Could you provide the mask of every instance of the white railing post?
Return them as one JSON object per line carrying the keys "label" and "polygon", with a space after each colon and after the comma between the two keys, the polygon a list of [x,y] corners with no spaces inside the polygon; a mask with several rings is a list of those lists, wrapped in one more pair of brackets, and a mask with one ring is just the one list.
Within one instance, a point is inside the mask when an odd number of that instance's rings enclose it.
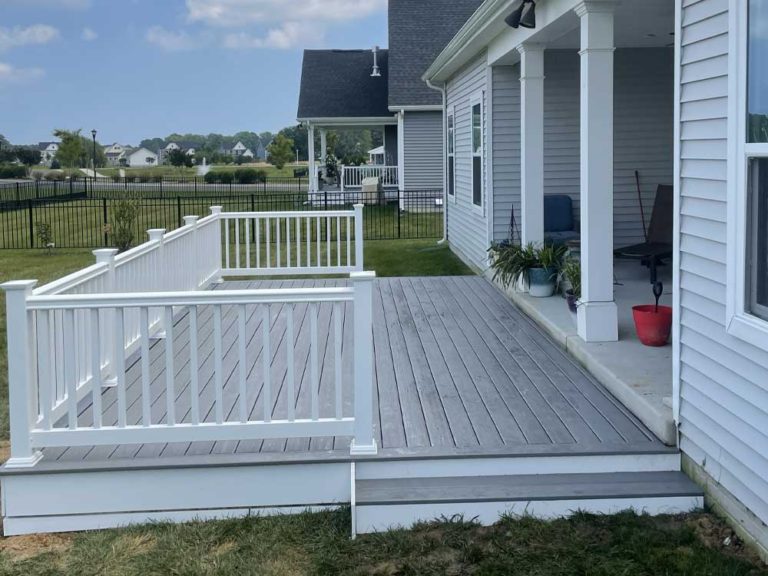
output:
{"label": "white railing post", "polygon": [[375,278],[375,272],[355,272],[350,275],[354,292],[354,323],[353,327],[354,345],[354,437],[350,450],[351,456],[377,455],[377,445],[374,438],[373,421],[373,342],[372,319],[373,282]]}
{"label": "white railing post", "polygon": [[344,192],[346,187],[347,167],[343,165],[341,167],[340,188],[341,192]]}
{"label": "white railing post", "polygon": [[[197,258],[201,250],[198,237],[198,223],[199,217],[195,215],[188,215],[183,218],[185,226],[189,226],[192,227],[192,239],[193,250],[190,254],[189,251],[185,254],[191,256],[193,263],[191,266],[192,270],[194,286],[193,289],[200,289],[203,279],[201,269],[205,266],[206,260],[203,258]],[[189,262],[184,265],[189,267]]]}
{"label": "white railing post", "polygon": [[358,272],[362,272],[364,267],[364,251],[363,228],[363,204],[354,204],[355,246],[355,270]]}
{"label": "white railing post", "polygon": [[[105,386],[112,386],[116,384],[116,376],[114,373],[114,366],[113,362],[117,339],[115,333],[115,310],[105,310],[102,324],[105,343],[104,350],[104,363],[108,367],[108,371],[104,376],[103,382]],[[107,273],[105,277],[104,293],[113,293],[115,290],[115,259],[118,253],[118,249],[99,249],[92,252],[96,259],[96,263],[107,265]]]}
{"label": "white railing post", "polygon": [[[153,272],[155,277],[147,279],[149,284],[155,284],[157,291],[162,292],[170,289],[174,279],[172,275],[173,273],[168,262],[166,262],[165,254],[164,237],[167,229],[151,229],[147,231],[150,243],[157,244],[158,265]],[[161,339],[166,338],[166,332],[164,322],[164,315],[162,310],[160,310],[157,317],[155,337]],[[148,328],[142,326],[141,330],[142,332]]]}
{"label": "white railing post", "polygon": [[213,206],[210,208],[212,216],[215,215],[220,224],[219,225],[220,230],[219,235],[219,241],[217,242],[211,247],[214,251],[217,264],[217,273],[214,275],[212,283],[219,284],[223,282],[222,273],[222,237],[221,222],[228,226],[228,222],[222,218],[222,206]]}
{"label": "white railing post", "polygon": [[30,317],[27,307],[27,301],[37,283],[36,280],[7,282],[1,286],[6,293],[8,371],[10,436],[11,457],[5,465],[10,468],[33,467],[42,457],[42,453],[31,448],[31,426],[33,422],[33,411],[37,413],[32,401],[33,386],[30,351],[34,348],[30,338]]}

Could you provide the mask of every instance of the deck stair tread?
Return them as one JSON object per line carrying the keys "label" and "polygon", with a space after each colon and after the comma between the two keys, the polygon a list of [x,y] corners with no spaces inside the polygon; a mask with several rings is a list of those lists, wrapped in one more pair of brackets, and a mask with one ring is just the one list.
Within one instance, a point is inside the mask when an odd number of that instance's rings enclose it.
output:
{"label": "deck stair tread", "polygon": [[358,506],[430,504],[465,502],[497,502],[626,498],[658,498],[688,496],[697,497],[703,496],[702,490],[681,472],[643,472],[637,473],[563,474],[537,475],[443,477],[431,478],[408,478],[357,480],[356,485],[356,502]]}

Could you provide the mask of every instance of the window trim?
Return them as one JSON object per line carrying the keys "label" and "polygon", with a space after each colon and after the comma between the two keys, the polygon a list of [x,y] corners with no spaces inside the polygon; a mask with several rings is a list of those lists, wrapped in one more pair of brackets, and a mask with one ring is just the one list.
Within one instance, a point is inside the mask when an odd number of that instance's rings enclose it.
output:
{"label": "window trim", "polygon": [[[446,128],[447,138],[452,146],[453,152],[450,152],[451,147],[446,141],[446,169],[448,181],[446,183],[448,189],[446,195],[455,205],[457,196],[456,191],[456,122],[455,105],[451,105],[447,107]],[[453,194],[450,193],[450,187],[448,183],[452,177],[453,183]],[[451,133],[449,126],[449,120],[453,119],[453,130]],[[450,157],[453,158],[453,164],[451,169]]]}
{"label": "window trim", "polygon": [[[470,197],[469,201],[473,210],[481,215],[485,215],[485,190],[486,186],[485,145],[485,115],[484,92],[482,90],[475,93],[470,97],[469,116],[470,144],[470,164],[471,176]],[[478,105],[480,106],[480,146],[478,154],[474,149],[474,139],[473,108]],[[480,203],[479,205],[474,202],[474,186],[475,188],[474,159],[480,157]]]}
{"label": "window trim", "polygon": [[749,196],[749,161],[753,158],[768,158],[768,143],[752,144],[747,142],[748,48],[749,21],[748,16],[748,0],[739,0],[732,4],[729,13],[729,69],[728,169],[727,220],[727,253],[726,330],[731,335],[764,349],[768,349],[768,321],[749,313],[746,283],[751,282],[747,268],[747,252],[752,239],[747,236],[749,228],[747,219]]}

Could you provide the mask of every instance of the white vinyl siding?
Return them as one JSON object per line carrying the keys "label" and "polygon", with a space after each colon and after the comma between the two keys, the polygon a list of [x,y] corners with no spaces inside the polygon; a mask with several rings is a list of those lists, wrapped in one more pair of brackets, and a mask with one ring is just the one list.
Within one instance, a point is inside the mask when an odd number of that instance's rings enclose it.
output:
{"label": "white vinyl siding", "polygon": [[[472,266],[482,269],[486,268],[488,241],[487,234],[487,222],[484,212],[473,204],[472,158],[472,132],[471,113],[472,97],[483,93],[483,108],[485,108],[487,69],[485,54],[481,54],[448,82],[447,92],[448,106],[453,107],[455,115],[455,182],[456,194],[455,201],[448,202],[448,240],[453,249]],[[486,159],[483,158],[483,174],[487,173]],[[483,123],[487,118],[488,114],[483,114]],[[484,185],[483,190],[485,195],[488,187]],[[483,208],[487,200],[483,197]],[[487,134],[487,130],[483,130],[483,135]],[[486,148],[485,141],[482,148]]]}
{"label": "white vinyl siding", "polygon": [[514,210],[518,232],[520,224],[520,148],[521,144],[520,107],[520,76],[519,65],[494,67],[492,83],[493,94],[492,105],[493,126],[491,125],[493,145],[489,152],[493,155],[493,237],[494,241],[512,240],[516,232],[511,230],[511,217]]}
{"label": "white vinyl siding", "polygon": [[681,393],[680,416],[681,449],[764,522],[768,522],[768,352],[728,334],[726,324],[728,173],[727,155],[728,145],[729,17],[727,0],[679,0],[682,4],[680,111],[680,259],[680,377]]}
{"label": "white vinyl siding", "polygon": [[404,117],[404,189],[413,191],[442,190],[443,186],[443,135],[442,112],[428,111],[426,112],[405,112]]}

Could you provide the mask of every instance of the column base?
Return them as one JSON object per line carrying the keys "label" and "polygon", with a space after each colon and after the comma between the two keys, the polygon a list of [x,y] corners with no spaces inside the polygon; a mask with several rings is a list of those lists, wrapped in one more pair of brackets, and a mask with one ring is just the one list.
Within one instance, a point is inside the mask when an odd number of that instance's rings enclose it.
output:
{"label": "column base", "polygon": [[372,445],[357,445],[353,438],[350,449],[350,456],[375,456],[378,452],[378,448],[375,440],[372,440]]}
{"label": "column base", "polygon": [[28,457],[18,458],[11,458],[5,462],[4,467],[9,468],[29,468],[33,467],[43,458],[43,454],[39,451],[35,451],[32,455]]}
{"label": "column base", "polygon": [[579,304],[578,313],[578,335],[586,342],[614,342],[618,341],[618,316],[616,302],[587,302]]}

